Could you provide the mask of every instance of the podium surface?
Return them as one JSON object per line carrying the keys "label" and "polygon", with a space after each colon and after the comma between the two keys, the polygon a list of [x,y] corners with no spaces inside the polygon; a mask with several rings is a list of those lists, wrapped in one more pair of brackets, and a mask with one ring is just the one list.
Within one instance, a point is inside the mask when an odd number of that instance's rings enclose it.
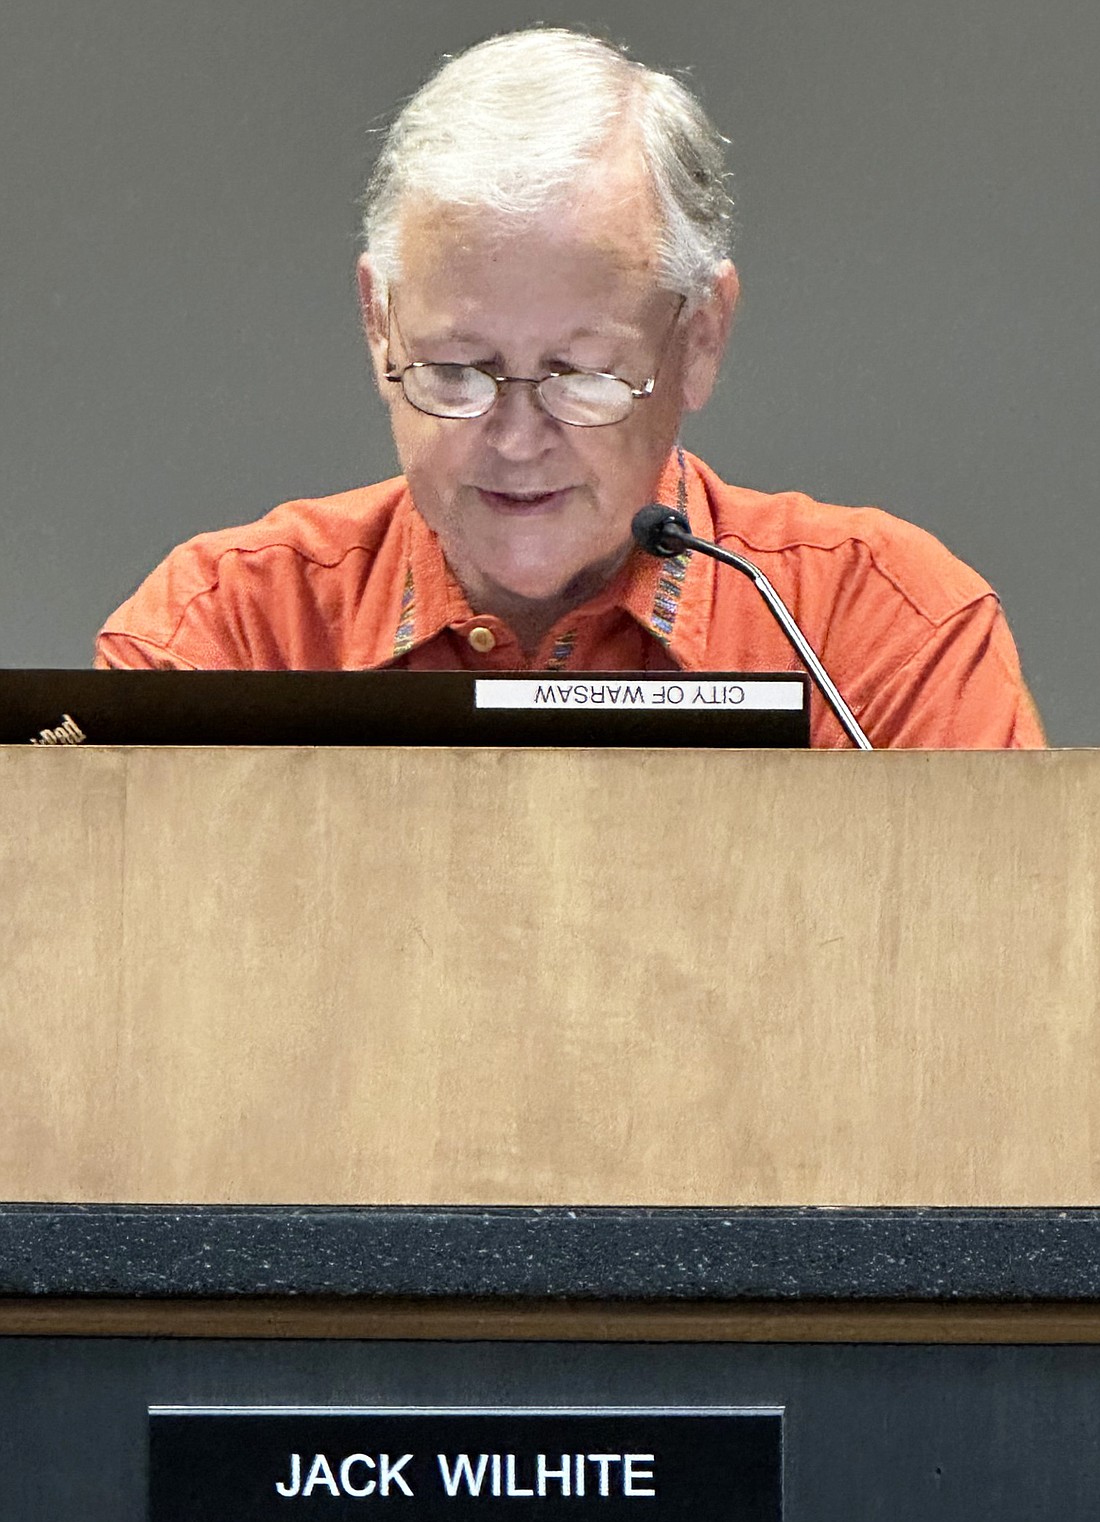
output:
{"label": "podium surface", "polygon": [[6,1122],[0,1134],[0,1197],[15,1201],[390,1204],[1085,1206],[1100,1201],[1098,1000],[1100,996],[1100,755],[1094,752],[986,753],[104,749],[0,750],[0,982]]}

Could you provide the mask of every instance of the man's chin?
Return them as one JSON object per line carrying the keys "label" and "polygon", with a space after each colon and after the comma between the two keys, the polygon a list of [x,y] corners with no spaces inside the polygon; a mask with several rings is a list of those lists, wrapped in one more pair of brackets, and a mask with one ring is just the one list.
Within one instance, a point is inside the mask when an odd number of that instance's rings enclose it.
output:
{"label": "man's chin", "polygon": [[597,562],[563,565],[503,565],[499,563],[483,573],[483,584],[497,596],[505,598],[518,606],[527,605],[532,609],[560,604],[576,605],[601,592],[616,573],[629,550],[629,545]]}
{"label": "man's chin", "polygon": [[562,573],[539,573],[512,571],[502,568],[495,568],[493,572],[484,576],[484,583],[490,591],[519,605],[528,604],[533,607],[555,603],[567,598],[579,575],[574,568]]}

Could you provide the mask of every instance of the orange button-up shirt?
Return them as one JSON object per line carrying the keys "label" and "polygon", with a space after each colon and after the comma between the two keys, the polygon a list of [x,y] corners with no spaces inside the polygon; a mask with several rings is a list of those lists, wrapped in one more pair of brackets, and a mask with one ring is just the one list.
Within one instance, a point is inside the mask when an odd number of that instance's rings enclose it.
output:
{"label": "orange button-up shirt", "polygon": [[[474,611],[445,560],[436,537],[416,510],[404,477],[323,499],[287,503],[250,525],[201,535],[176,549],[108,620],[97,638],[96,666],[151,669],[412,669],[642,671],[650,670],[767,671],[799,668],[794,653],[749,579],[691,552],[663,561],[634,550],[604,590],[560,620],[528,656],[503,620]],[[988,748],[1042,746],[1043,735],[1000,604],[989,586],[928,533],[875,509],[823,505],[795,492],[770,495],[725,484],[702,462],[678,449],[663,472],[657,499],[687,512],[693,531],[753,560],[776,587],[875,746]],[[820,695],[814,693],[811,743],[826,748],[849,744]]]}

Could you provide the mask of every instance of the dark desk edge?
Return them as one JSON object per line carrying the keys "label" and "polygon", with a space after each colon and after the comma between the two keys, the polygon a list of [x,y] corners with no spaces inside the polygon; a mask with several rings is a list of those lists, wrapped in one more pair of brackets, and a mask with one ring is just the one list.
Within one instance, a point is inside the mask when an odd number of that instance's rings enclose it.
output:
{"label": "dark desk edge", "polygon": [[1100,1300],[1100,1209],[952,1209],[436,1207],[213,1206],[0,1204],[0,1296],[224,1298],[235,1296],[405,1298],[426,1302],[488,1299],[707,1303],[746,1301],[1067,1302]]}

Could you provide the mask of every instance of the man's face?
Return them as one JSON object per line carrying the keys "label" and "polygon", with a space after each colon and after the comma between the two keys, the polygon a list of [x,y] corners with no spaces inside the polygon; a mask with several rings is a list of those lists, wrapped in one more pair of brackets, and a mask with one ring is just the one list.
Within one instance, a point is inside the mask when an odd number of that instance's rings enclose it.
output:
{"label": "man's face", "polygon": [[[680,299],[658,286],[656,219],[641,177],[605,166],[589,195],[521,230],[498,224],[489,212],[433,206],[407,211],[402,223],[402,274],[390,293],[389,359],[396,371],[414,360],[477,365],[496,374],[541,378],[551,370],[582,369],[613,373],[639,386],[656,373],[656,386],[622,422],[598,427],[570,427],[547,414],[531,386],[504,385],[490,412],[476,419],[435,419],[412,408],[397,385],[382,384],[400,460],[419,511],[439,537],[444,554],[476,609],[491,610],[494,596],[548,603],[582,588],[586,595],[615,569],[629,547],[631,518],[649,500],[676,436],[684,409],[703,405],[713,384],[736,288],[732,267],[711,304],[677,318]],[[372,297],[371,273],[364,261],[360,274],[371,345],[379,375],[385,364],[387,313]]]}

